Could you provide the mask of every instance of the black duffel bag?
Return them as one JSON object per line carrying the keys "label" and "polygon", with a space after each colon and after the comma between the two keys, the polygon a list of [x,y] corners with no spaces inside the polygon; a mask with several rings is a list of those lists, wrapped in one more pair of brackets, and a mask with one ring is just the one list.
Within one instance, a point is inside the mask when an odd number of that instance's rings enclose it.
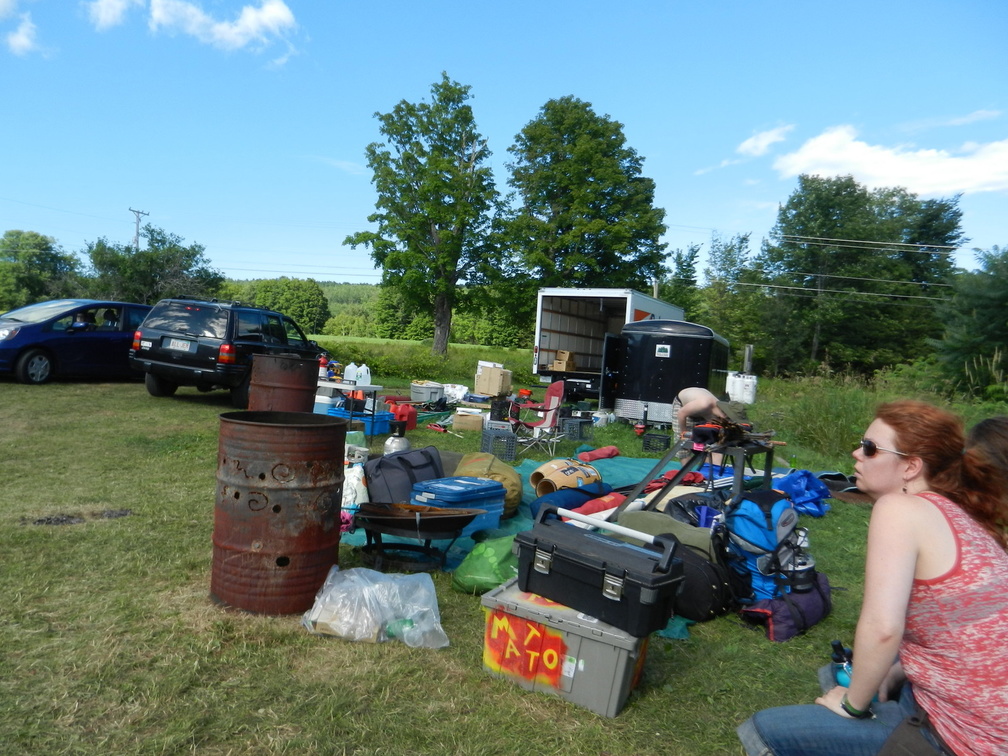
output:
{"label": "black duffel bag", "polygon": [[443,467],[439,451],[435,446],[426,447],[388,454],[366,462],[364,466],[369,500],[373,502],[390,503],[408,503],[415,483],[444,477]]}
{"label": "black duffel bag", "polygon": [[618,524],[654,535],[670,536],[680,544],[674,554],[683,561],[684,577],[674,603],[674,614],[696,622],[706,621],[726,614],[738,608],[730,584],[730,573],[725,560],[726,547],[724,527],[700,528],[681,521],[663,512],[649,511],[631,511],[620,513]]}

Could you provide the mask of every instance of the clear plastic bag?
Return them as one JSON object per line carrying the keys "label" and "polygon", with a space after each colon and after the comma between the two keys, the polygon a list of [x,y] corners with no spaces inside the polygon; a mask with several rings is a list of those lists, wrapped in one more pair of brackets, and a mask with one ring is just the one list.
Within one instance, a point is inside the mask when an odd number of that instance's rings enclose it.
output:
{"label": "clear plastic bag", "polygon": [[313,607],[302,616],[302,624],[309,632],[358,641],[382,642],[395,638],[412,647],[441,648],[449,645],[449,639],[442,629],[434,584],[429,574],[387,574],[364,568],[354,568],[343,571],[334,565],[316,597]]}

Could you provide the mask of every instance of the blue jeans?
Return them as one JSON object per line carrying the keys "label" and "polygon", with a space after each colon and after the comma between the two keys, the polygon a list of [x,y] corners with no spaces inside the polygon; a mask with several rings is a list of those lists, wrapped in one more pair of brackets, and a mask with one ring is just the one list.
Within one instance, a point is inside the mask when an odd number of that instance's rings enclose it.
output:
{"label": "blue jeans", "polygon": [[[738,735],[748,756],[874,756],[898,724],[917,710],[910,684],[903,687],[899,700],[873,704],[874,719],[862,720],[845,718],[818,704],[779,707],[760,711],[737,728]],[[935,754],[942,752],[936,748]]]}

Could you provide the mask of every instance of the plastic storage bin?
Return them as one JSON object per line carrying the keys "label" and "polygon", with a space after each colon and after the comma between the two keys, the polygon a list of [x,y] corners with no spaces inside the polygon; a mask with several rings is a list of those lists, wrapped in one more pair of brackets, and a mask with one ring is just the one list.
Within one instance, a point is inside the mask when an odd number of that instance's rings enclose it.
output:
{"label": "plastic storage bin", "polygon": [[648,638],[636,638],[617,628],[537,595],[520,591],[515,578],[485,594],[480,600],[486,612],[483,658],[484,669],[514,682],[524,689],[556,695],[605,717],[615,717],[623,707],[631,691],[638,683],[646,656]]}
{"label": "plastic storage bin", "polygon": [[468,536],[479,530],[497,528],[503,515],[505,499],[505,486],[498,481],[486,478],[463,476],[434,479],[415,483],[412,489],[410,501],[414,504],[441,507],[472,508],[486,510],[486,514],[479,515],[463,529],[462,536]]}
{"label": "plastic storage bin", "polygon": [[445,395],[443,384],[431,381],[412,381],[410,387],[411,401],[425,403],[434,402],[441,398]]}
{"label": "plastic storage bin", "polygon": [[[394,417],[393,413],[389,412],[375,412],[374,414],[361,412],[354,412],[352,416],[353,421],[361,421],[364,425],[364,432],[368,435],[378,435],[390,433],[390,424]],[[334,408],[329,410],[329,415],[344,418],[351,418],[351,412],[342,408]]]}

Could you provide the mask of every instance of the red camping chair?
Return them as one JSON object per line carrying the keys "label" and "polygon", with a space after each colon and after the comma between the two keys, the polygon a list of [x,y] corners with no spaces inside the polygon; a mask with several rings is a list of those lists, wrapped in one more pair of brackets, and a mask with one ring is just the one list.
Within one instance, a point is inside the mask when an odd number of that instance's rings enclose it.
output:
{"label": "red camping chair", "polygon": [[511,423],[523,453],[534,447],[538,447],[554,456],[556,444],[564,437],[559,425],[559,409],[564,396],[564,381],[560,380],[548,385],[543,403],[539,404],[513,404],[512,409],[531,410],[539,416],[537,420],[529,421],[521,420],[516,412],[511,412]]}

